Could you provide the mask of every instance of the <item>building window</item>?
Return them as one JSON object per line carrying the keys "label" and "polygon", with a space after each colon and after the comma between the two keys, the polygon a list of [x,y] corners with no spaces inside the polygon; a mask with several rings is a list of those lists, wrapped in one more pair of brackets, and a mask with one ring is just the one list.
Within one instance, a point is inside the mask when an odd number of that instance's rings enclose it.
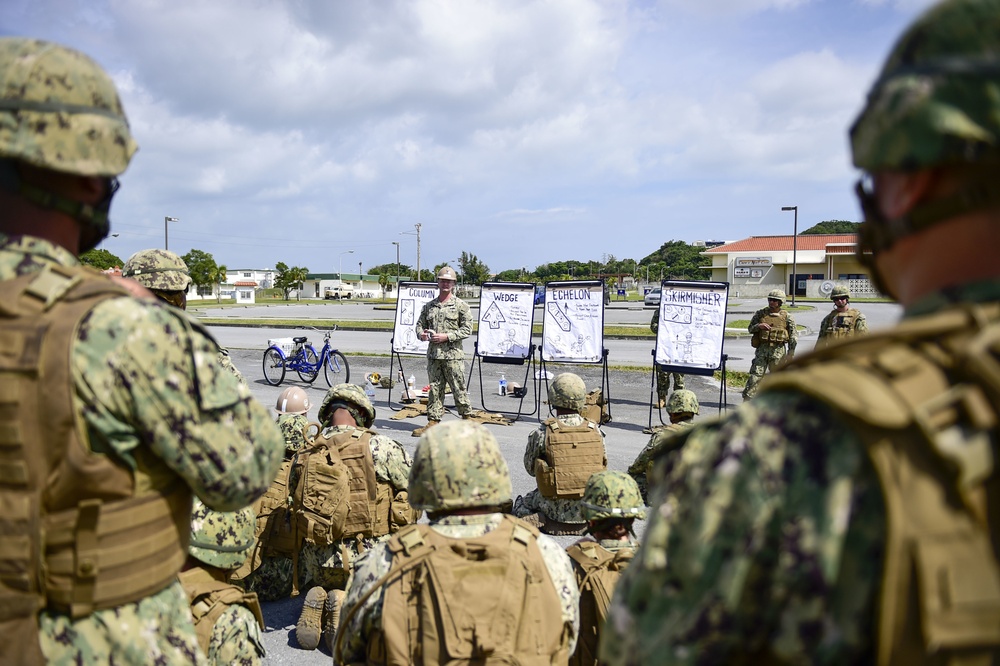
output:
{"label": "building window", "polygon": [[250,278],[252,277],[252,273],[250,272],[245,272],[241,275],[246,278]]}
{"label": "building window", "polygon": [[240,290],[240,298],[245,300],[249,300],[253,297],[253,292],[248,290]]}

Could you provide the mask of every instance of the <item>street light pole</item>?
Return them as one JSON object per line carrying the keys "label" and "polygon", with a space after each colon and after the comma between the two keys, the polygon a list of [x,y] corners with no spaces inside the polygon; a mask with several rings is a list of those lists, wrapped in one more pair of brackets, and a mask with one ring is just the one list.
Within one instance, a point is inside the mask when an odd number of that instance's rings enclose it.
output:
{"label": "street light pole", "polygon": [[398,294],[400,275],[400,243],[393,240],[392,244],[396,246],[396,260],[397,266],[396,277],[397,281],[396,283],[397,297],[398,299]]}
{"label": "street light pole", "polygon": [[798,206],[786,206],[781,208],[782,211],[793,211],[794,215],[793,238],[793,259],[791,299],[790,305],[794,307],[795,303],[795,294],[797,287],[797,212]]}
{"label": "street light pole", "polygon": [[180,220],[174,217],[168,216],[164,216],[164,232],[165,250],[169,250],[168,241],[168,222],[176,222]]}

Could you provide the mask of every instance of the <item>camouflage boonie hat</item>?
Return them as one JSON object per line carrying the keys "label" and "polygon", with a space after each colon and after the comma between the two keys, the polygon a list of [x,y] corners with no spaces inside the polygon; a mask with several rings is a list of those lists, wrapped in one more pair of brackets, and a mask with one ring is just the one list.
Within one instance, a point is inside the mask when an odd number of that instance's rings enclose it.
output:
{"label": "camouflage boonie hat", "polygon": [[255,513],[251,506],[235,512],[222,512],[211,510],[199,499],[195,496],[192,509],[191,530],[189,554],[203,563],[223,569],[233,569],[242,566],[248,557],[255,541]]}
{"label": "camouflage boonie hat", "polygon": [[509,470],[494,436],[485,426],[468,420],[446,422],[427,430],[420,438],[414,455],[408,483],[409,503],[415,509],[433,512],[468,508],[497,506],[511,500],[512,490]]}
{"label": "camouflage boonie hat", "polygon": [[548,401],[551,406],[569,409],[579,412],[584,408],[586,397],[586,387],[584,381],[577,375],[573,373],[561,373],[555,377],[549,388],[548,395]]}
{"label": "camouflage boonie hat", "polygon": [[667,410],[669,414],[686,413],[699,414],[699,402],[696,395],[693,391],[685,389],[681,389],[675,391],[670,397],[667,404]]}
{"label": "camouflage boonie hat", "polygon": [[583,496],[580,501],[581,511],[586,520],[591,521],[609,518],[632,518],[645,519],[646,513],[645,506],[637,482],[628,474],[618,471],[606,470],[594,474],[588,479]]}
{"label": "camouflage boonie hat", "polygon": [[770,299],[775,299],[781,301],[782,303],[786,300],[786,296],[785,292],[781,289],[774,289],[768,293],[767,297],[770,301]]}
{"label": "camouflage boonie hat", "polygon": [[126,262],[122,269],[123,277],[134,279],[149,289],[165,291],[185,291],[192,282],[187,265],[180,256],[167,250],[155,249],[147,249],[135,253]]}
{"label": "camouflage boonie hat", "polygon": [[950,0],[932,7],[915,21],[896,43],[868,96],[866,105],[850,129],[854,165],[866,171],[911,170],[951,163],[1000,163],[1000,0]]}
{"label": "camouflage boonie hat", "polygon": [[849,299],[852,297],[848,288],[844,286],[838,285],[833,288],[831,292],[830,299],[833,300],[840,297],[846,297]]}
{"label": "camouflage boonie hat", "polygon": [[343,403],[359,425],[367,429],[373,424],[376,414],[375,409],[361,387],[351,384],[344,383],[333,386],[328,391],[319,409],[318,416],[321,424],[326,428],[331,424],[333,412],[336,407],[335,403]]}
{"label": "camouflage boonie hat", "polygon": [[45,41],[16,37],[0,38],[0,158],[20,160],[42,168],[85,176],[115,176],[124,172],[138,147],[131,134],[118,93],[112,80],[92,59],[77,51]]}

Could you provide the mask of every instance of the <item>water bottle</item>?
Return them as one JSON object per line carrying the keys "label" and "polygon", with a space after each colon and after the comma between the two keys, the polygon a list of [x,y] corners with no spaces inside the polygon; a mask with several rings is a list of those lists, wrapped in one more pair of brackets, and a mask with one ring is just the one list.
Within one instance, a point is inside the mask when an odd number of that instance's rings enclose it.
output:
{"label": "water bottle", "polygon": [[507,381],[503,372],[499,381],[499,395],[503,396],[507,396]]}
{"label": "water bottle", "polygon": [[412,373],[408,380],[407,388],[409,396],[413,397],[415,393],[415,377]]}
{"label": "water bottle", "polygon": [[374,400],[375,396],[375,390],[373,385],[371,381],[366,379],[365,393],[369,400]]}

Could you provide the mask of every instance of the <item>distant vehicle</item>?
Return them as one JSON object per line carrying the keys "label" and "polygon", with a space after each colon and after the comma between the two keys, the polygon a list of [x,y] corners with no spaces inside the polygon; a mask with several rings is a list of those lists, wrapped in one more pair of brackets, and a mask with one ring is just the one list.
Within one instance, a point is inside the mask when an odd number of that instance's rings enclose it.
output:
{"label": "distant vehicle", "polygon": [[652,307],[659,306],[661,299],[661,288],[658,287],[653,289],[644,296],[644,306]]}
{"label": "distant vehicle", "polygon": [[326,288],[324,294],[324,299],[329,300],[335,300],[348,299],[352,298],[353,290],[351,286],[347,285],[339,285],[330,288]]}
{"label": "distant vehicle", "polygon": [[534,305],[544,304],[545,300],[545,289],[544,285],[536,285],[534,295]]}

